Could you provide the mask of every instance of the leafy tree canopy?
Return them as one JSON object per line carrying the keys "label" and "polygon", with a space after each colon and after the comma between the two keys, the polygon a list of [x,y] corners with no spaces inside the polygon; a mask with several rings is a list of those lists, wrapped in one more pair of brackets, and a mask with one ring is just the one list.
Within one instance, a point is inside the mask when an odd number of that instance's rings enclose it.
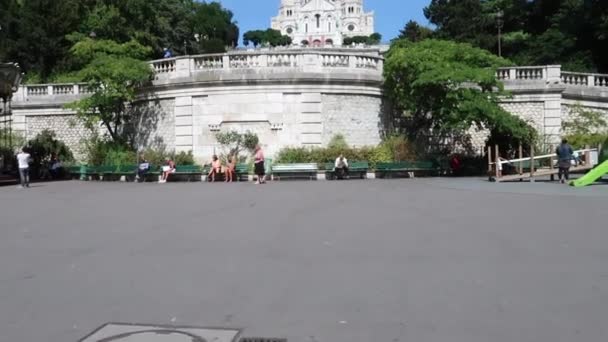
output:
{"label": "leafy tree canopy", "polygon": [[431,38],[434,32],[429,28],[422,26],[415,21],[410,20],[400,32],[398,39],[406,39],[410,41],[415,42],[421,41],[425,39]]}
{"label": "leafy tree canopy", "polygon": [[343,43],[343,45],[361,44],[372,45],[376,45],[380,43],[382,39],[382,35],[379,33],[375,33],[369,36],[360,36],[348,37],[344,38]]}
{"label": "leafy tree canopy", "polygon": [[81,66],[79,62],[74,60],[70,49],[74,43],[87,37],[93,37],[100,40],[111,40],[120,44],[134,41],[151,49],[150,58],[162,58],[163,48],[170,48],[177,54],[195,54],[207,52],[224,52],[226,46],[235,46],[238,42],[239,30],[232,13],[217,2],[203,2],[191,0],[3,0],[0,9],[0,18],[3,28],[0,32],[0,58],[17,62],[21,65],[29,78],[38,81],[55,81],[58,74],[75,71]]}
{"label": "leafy tree canopy", "polygon": [[510,62],[483,50],[467,44],[429,39],[416,43],[401,39],[394,43],[387,55],[384,72],[386,90],[387,94],[400,113],[406,116],[408,124],[407,131],[411,141],[423,141],[431,136],[449,135],[455,132],[462,132],[474,127],[489,129],[493,135],[523,142],[530,142],[534,136],[534,130],[522,120],[502,109],[498,104],[503,86],[495,77],[495,72],[498,67],[508,66]]}
{"label": "leafy tree canopy", "polygon": [[292,44],[292,40],[290,36],[282,35],[280,31],[272,29],[268,29],[264,31],[262,30],[254,30],[245,32],[243,36],[243,43],[246,47],[251,43],[256,47],[260,45],[269,45],[274,47],[279,46],[288,46]]}
{"label": "leafy tree canopy", "polygon": [[562,64],[564,68],[574,71],[593,71],[608,72],[608,2],[596,0],[464,0],[457,1],[442,0],[431,0],[424,12],[429,21],[436,26],[434,37],[470,43],[476,46],[493,52],[497,52],[498,40],[497,34],[499,25],[503,32],[503,55],[520,65]]}
{"label": "leafy tree canopy", "polygon": [[77,43],[72,49],[74,57],[86,64],[79,74],[82,79],[88,83],[89,90],[93,92],[90,97],[84,98],[69,105],[70,108],[75,109],[80,117],[92,128],[100,121],[106,129],[114,141],[120,142],[123,136],[121,131],[125,123],[129,120],[128,107],[135,99],[137,89],[151,80],[153,72],[147,63],[135,58],[145,56],[150,53],[150,49],[134,41],[122,44],[118,44],[112,41],[88,39]]}

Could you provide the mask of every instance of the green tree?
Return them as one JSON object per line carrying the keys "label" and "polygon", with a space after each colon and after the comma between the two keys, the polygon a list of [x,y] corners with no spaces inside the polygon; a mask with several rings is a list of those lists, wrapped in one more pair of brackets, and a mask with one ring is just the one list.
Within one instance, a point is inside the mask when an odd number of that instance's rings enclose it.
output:
{"label": "green tree", "polygon": [[244,33],[243,38],[243,43],[246,47],[247,46],[251,43],[255,47],[261,45],[264,40],[264,31],[260,30],[251,30],[253,31],[248,31]]}
{"label": "green tree", "polygon": [[417,43],[401,40],[393,43],[386,59],[384,72],[386,92],[398,112],[405,116],[407,124],[406,131],[410,140],[429,147],[428,139],[434,137],[442,137],[464,132],[473,127],[489,129],[494,137],[508,138],[509,141],[528,142],[534,140],[534,130],[522,120],[502,109],[498,104],[503,86],[495,77],[495,72],[498,67],[509,65],[508,61],[497,57],[488,52],[466,44],[429,39]]}
{"label": "green tree", "polygon": [[378,33],[375,33],[369,36],[358,36],[348,37],[344,38],[343,43],[343,45],[361,44],[372,45],[376,45],[380,43],[382,39],[382,35]]}
{"label": "green tree", "polygon": [[124,124],[129,120],[128,109],[135,99],[137,89],[151,80],[153,72],[147,63],[141,61],[141,57],[151,54],[151,50],[133,41],[122,45],[112,41],[86,39],[74,45],[72,49],[75,59],[85,63],[85,67],[80,71],[80,75],[92,92],[91,96],[84,98],[67,106],[76,110],[78,115],[88,126],[92,127],[100,121],[104,125],[113,141],[118,142],[123,140],[122,129]]}
{"label": "green tree", "polygon": [[6,59],[18,62],[27,74],[34,73],[40,76],[43,80],[49,77],[58,70],[66,69],[66,61],[69,56],[69,50],[71,43],[66,39],[66,35],[78,29],[85,7],[81,1],[77,0],[3,0],[0,11],[0,16],[4,16],[2,23],[3,28],[0,32],[1,45],[0,54]]}
{"label": "green tree", "polygon": [[398,39],[406,39],[410,41],[415,42],[421,41],[432,37],[433,31],[426,27],[419,25],[416,21],[410,20],[400,32]]}
{"label": "green tree", "polygon": [[224,159],[227,159],[227,157],[231,156],[235,157],[237,161],[240,160],[240,155],[243,151],[247,151],[250,153],[254,152],[255,147],[259,142],[258,136],[254,133],[250,132],[242,133],[242,134],[236,131],[229,131],[227,132],[221,132],[216,134],[216,139],[225,151]]}
{"label": "green tree", "polygon": [[[604,44],[608,38],[608,1],[588,0],[462,0],[458,1],[440,0],[432,0],[423,12],[429,21],[436,26],[435,37],[469,43],[492,52],[497,52],[498,40],[498,25],[500,21],[503,34],[502,45],[502,55],[520,65],[561,64],[565,69],[576,71],[608,71],[608,44]],[[502,13],[501,18],[496,15]]]}
{"label": "green tree", "polygon": [[284,35],[283,36],[279,30],[270,29],[265,30],[267,31],[258,30],[254,30],[245,32],[243,36],[243,42],[246,47],[251,43],[256,47],[260,45],[269,45],[274,47],[279,46],[287,46],[292,44],[292,40],[291,37]]}

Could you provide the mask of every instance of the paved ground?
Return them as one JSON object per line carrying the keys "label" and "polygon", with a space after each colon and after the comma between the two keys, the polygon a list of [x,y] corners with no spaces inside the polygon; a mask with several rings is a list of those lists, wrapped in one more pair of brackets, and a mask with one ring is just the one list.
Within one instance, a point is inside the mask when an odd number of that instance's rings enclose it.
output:
{"label": "paved ground", "polygon": [[282,182],[260,187],[249,184],[134,184],[67,182],[35,185],[31,190],[0,187],[0,342],[74,342],[108,321],[244,328],[245,336],[289,337],[290,341],[317,342],[385,341],[390,342],[502,342],[525,341],[543,342],[608,341],[608,186],[596,186],[579,190],[555,184],[492,184],[476,180],[415,179],[411,180],[328,182]]}

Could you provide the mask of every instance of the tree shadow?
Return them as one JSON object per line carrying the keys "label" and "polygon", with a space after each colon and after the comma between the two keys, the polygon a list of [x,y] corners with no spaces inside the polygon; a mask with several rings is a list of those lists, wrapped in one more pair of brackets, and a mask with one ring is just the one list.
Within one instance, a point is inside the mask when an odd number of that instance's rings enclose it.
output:
{"label": "tree shadow", "polygon": [[166,150],[166,145],[163,138],[158,135],[159,124],[163,121],[168,114],[163,110],[160,99],[147,99],[136,103],[131,107],[128,113],[128,121],[124,126],[124,136],[130,145],[138,149],[153,148],[151,149]]}

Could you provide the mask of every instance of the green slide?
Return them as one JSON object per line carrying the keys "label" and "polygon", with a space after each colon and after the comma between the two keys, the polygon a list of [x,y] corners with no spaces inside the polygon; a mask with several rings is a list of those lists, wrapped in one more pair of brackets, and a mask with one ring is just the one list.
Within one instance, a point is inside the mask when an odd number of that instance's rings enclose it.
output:
{"label": "green slide", "polygon": [[587,173],[586,175],[576,180],[571,182],[570,185],[577,187],[584,187],[594,183],[598,179],[604,175],[608,173],[608,160],[607,160]]}

